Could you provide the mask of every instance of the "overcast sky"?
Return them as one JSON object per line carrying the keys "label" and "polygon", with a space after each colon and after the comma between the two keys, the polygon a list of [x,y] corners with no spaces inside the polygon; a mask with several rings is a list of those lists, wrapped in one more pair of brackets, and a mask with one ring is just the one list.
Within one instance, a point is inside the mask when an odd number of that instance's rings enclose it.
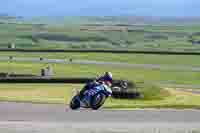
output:
{"label": "overcast sky", "polygon": [[24,16],[100,16],[110,16],[127,15],[150,16],[200,16],[200,0],[0,0],[0,13],[8,13],[9,15]]}

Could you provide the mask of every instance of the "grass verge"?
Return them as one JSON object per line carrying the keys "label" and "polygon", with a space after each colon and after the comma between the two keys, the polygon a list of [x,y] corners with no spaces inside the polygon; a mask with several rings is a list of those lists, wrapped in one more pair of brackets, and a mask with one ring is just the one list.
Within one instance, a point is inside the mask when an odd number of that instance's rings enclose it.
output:
{"label": "grass verge", "polygon": [[[175,84],[198,84],[199,82],[199,73],[190,71],[168,70],[149,69],[137,68],[128,68],[124,69],[120,67],[107,66],[101,65],[89,65],[69,64],[51,64],[54,70],[54,76],[57,77],[94,77],[105,72],[105,71],[109,71],[112,72],[115,79],[126,79],[132,81],[138,82],[142,81],[155,82],[169,82]],[[43,63],[21,62],[9,62],[3,61],[5,62],[0,62],[0,72],[8,72],[12,73],[12,72],[20,74],[27,74],[40,75],[41,69],[47,66],[49,64]]]}
{"label": "grass verge", "polygon": [[[75,59],[81,59],[86,60],[84,59],[90,60],[105,61],[120,62],[138,64],[150,64],[169,65],[181,65],[196,66],[200,66],[199,57],[198,55],[161,55],[147,54],[149,55],[141,54],[125,54],[105,53],[69,53],[71,52],[63,53],[44,53],[40,52],[36,53],[32,53],[12,52],[0,52],[0,56],[5,57],[11,56],[16,57],[31,57],[38,58],[43,57],[41,58],[58,59],[66,59],[66,60],[70,58]],[[181,59],[185,59],[186,60],[181,60]]]}
{"label": "grass verge", "polygon": [[148,100],[144,99],[132,100],[115,100],[111,102],[109,100],[108,102],[105,107],[105,108],[110,109],[115,109],[119,108],[124,109],[134,109],[138,108],[142,109],[153,108],[159,109],[164,108],[183,109],[200,109],[200,105],[199,101],[200,99],[200,95],[196,94],[189,93],[185,92],[177,91],[173,89],[168,89],[164,91],[168,91],[169,95],[160,99],[154,99]]}
{"label": "grass verge", "polygon": [[[143,89],[140,90],[144,92],[144,99],[133,100],[111,99],[111,98],[107,100],[104,106],[105,109],[134,109],[139,108],[143,109],[150,108],[171,108],[182,109],[189,108],[200,109],[200,95],[189,93],[184,92],[176,91],[173,89],[169,89],[165,90],[165,89],[156,88],[155,86],[151,86],[151,87]],[[81,88],[82,86],[83,85],[61,84],[1,84],[0,87],[0,101],[7,101],[22,102],[41,103],[45,103],[68,104],[74,92],[73,88]]]}
{"label": "grass verge", "polygon": [[81,88],[81,85],[67,84],[69,85],[63,84],[1,84],[0,87],[0,101],[7,101],[22,102],[41,103],[54,103],[61,104],[69,102],[74,92],[74,89],[79,88]]}

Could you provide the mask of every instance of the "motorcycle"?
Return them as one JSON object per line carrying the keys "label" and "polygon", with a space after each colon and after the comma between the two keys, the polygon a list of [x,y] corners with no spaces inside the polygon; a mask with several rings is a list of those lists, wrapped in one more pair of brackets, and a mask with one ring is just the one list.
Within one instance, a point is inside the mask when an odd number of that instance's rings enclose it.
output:
{"label": "motorcycle", "polygon": [[105,103],[106,99],[112,95],[112,90],[107,86],[103,84],[98,84],[100,85],[94,86],[94,87],[90,89],[85,91],[84,94],[85,95],[81,98],[80,99],[79,93],[75,95],[72,99],[70,103],[70,107],[73,111],[74,110],[78,109],[82,107],[83,108],[90,108],[94,110],[97,110]]}

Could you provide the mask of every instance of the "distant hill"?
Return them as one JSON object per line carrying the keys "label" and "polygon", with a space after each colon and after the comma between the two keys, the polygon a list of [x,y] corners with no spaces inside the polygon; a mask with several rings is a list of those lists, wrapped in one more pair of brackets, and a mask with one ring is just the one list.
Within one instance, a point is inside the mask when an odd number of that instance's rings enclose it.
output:
{"label": "distant hill", "polygon": [[8,19],[6,20],[12,19],[16,19],[18,17],[13,16],[9,16],[9,15],[4,13],[0,13],[0,19]]}
{"label": "distant hill", "polygon": [[98,24],[107,23],[112,24],[123,25],[121,26],[128,24],[126,25],[139,24],[191,24],[196,23],[194,24],[199,24],[200,21],[200,17],[161,17],[143,16],[119,16],[121,17],[115,16],[108,16],[106,17],[83,17],[83,19],[87,19],[87,23],[88,22],[94,23],[98,25]]}
{"label": "distant hill", "polygon": [[133,25],[152,25],[160,25],[158,24],[164,25],[175,24],[179,25],[190,24],[199,24],[200,20],[200,17],[167,17],[139,16],[133,16],[135,15],[129,16],[73,16],[75,17],[69,16],[71,17],[65,16],[56,16],[36,17],[29,17],[15,16],[11,16],[7,14],[0,13],[0,19],[7,20],[16,20],[21,22],[22,21],[29,23],[52,24],[61,24],[65,23],[72,24],[76,24],[95,25],[101,25],[105,24],[122,26]]}

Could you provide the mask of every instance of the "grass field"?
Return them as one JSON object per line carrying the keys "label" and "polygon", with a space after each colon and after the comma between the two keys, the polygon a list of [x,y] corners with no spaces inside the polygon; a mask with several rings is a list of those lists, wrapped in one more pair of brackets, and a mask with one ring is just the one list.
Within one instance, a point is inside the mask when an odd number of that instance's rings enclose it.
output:
{"label": "grass field", "polygon": [[[44,103],[68,104],[69,104],[71,97],[75,94],[74,87],[79,89],[83,86],[81,85],[59,84],[6,84],[1,84],[0,87],[0,101],[8,101],[23,102]],[[124,109],[145,108],[175,108],[179,109],[188,108],[200,108],[200,102],[199,104],[200,96],[198,95],[188,93],[180,92],[179,92],[172,89],[164,90],[161,91],[158,89],[153,91],[156,93],[158,97],[156,98],[152,95],[152,97],[149,95],[153,94],[154,93],[148,94],[150,99],[131,100],[113,99],[107,99],[106,104],[105,103],[104,108],[111,109]],[[157,89],[155,88],[150,88],[153,89]]]}
{"label": "grass field", "polygon": [[72,89],[73,90],[75,88],[81,88],[81,85],[73,85],[67,84],[69,85],[63,84],[40,84],[1,84],[0,86],[0,90],[1,94],[0,99],[2,101],[17,101],[28,102],[47,103],[66,103],[70,100],[73,93]]}
{"label": "grass field", "polygon": [[158,108],[156,109],[162,108],[166,108],[183,109],[192,109],[190,108],[196,109],[200,109],[200,105],[199,101],[200,99],[200,95],[196,94],[187,93],[176,91],[173,89],[168,89],[170,95],[163,98],[164,99],[154,100],[117,100],[113,102],[114,101],[108,101],[106,105],[105,104],[105,108],[112,109],[120,108],[125,109],[142,108]]}
{"label": "grass field", "polygon": [[200,25],[196,24],[186,25],[181,26],[171,25],[166,26],[146,25],[115,25],[105,24],[93,26],[87,25],[83,21],[81,24],[81,18],[78,23],[74,24],[70,23],[60,24],[51,23],[47,25],[38,25],[23,23],[1,23],[0,26],[1,29],[0,34],[1,39],[0,42],[0,48],[4,48],[8,46],[9,43],[15,43],[17,48],[34,49],[65,49],[69,48],[76,49],[85,49],[89,48],[102,49],[123,49],[146,50],[163,50],[190,51],[199,51],[200,47],[199,45],[193,45],[189,40],[191,39],[191,35],[196,35],[200,29]]}
{"label": "grass field", "polygon": [[39,57],[50,59],[79,59],[88,60],[105,61],[120,62],[138,64],[150,64],[169,65],[179,65],[196,66],[200,66],[199,57],[198,55],[161,55],[147,54],[149,55],[141,54],[126,54],[98,53],[53,53],[32,53],[12,52],[0,52],[0,57],[6,57],[10,56],[17,57],[30,57],[41,58]]}
{"label": "grass field", "polygon": [[[188,71],[181,71],[165,70],[151,69],[153,70],[138,68],[128,68],[124,69],[119,67],[106,66],[92,65],[88,65],[68,64],[50,64],[53,68],[55,73],[54,77],[95,77],[99,74],[101,74],[105,72],[106,71],[111,71],[113,74],[114,78],[119,79],[125,79],[137,82],[144,82],[142,81],[151,82],[169,82],[179,84],[199,84],[199,78],[200,74],[196,72]],[[41,69],[47,66],[49,64],[43,63],[42,63],[20,62],[0,62],[0,68],[1,72],[12,72],[20,74],[29,74],[40,75],[40,73]]]}
{"label": "grass field", "polygon": [[[75,24],[71,17],[66,23],[59,24],[54,22],[46,24],[34,24],[21,22],[15,23],[11,23],[9,21],[1,21],[0,26],[0,48],[7,48],[9,44],[14,43],[16,48],[31,49],[87,49],[138,50],[153,50],[200,52],[199,37],[200,24],[191,24],[179,26],[175,25],[142,25],[138,24],[132,25],[128,25],[121,23],[123,21],[112,21],[109,23],[103,23],[100,20],[100,25],[93,25],[92,24],[91,18],[84,21],[80,18],[74,20],[79,20]],[[199,84],[199,80],[200,74],[192,71],[147,69],[139,68],[123,68],[108,66],[64,64],[50,64],[53,68],[55,73],[55,77],[94,77],[107,71],[111,71],[116,79],[125,79],[133,81],[137,83],[142,83],[139,90],[145,94],[145,99],[139,100],[119,100],[113,99],[106,102],[105,108],[146,108],[161,107],[188,108],[192,107],[199,108],[200,104],[199,103],[200,97],[197,95],[181,93],[170,89],[167,91],[163,91],[150,84],[162,82],[177,84],[188,84],[192,85]],[[104,61],[122,62],[136,64],[149,64],[170,65],[195,66],[200,67],[199,56],[191,55],[160,55],[128,54],[91,53],[31,53],[9,52],[0,52],[0,57],[10,56],[19,57],[39,57],[53,59],[80,59]],[[0,84],[0,100],[49,103],[67,103],[71,97],[73,88],[79,88],[83,85],[47,84]],[[45,63],[19,62],[9,61],[0,61],[0,72],[5,72],[21,74],[29,74],[40,75],[40,71],[49,64]],[[95,24],[99,23],[96,17],[95,20]],[[196,40],[195,44],[191,43]],[[157,96],[161,98],[154,98]]]}

